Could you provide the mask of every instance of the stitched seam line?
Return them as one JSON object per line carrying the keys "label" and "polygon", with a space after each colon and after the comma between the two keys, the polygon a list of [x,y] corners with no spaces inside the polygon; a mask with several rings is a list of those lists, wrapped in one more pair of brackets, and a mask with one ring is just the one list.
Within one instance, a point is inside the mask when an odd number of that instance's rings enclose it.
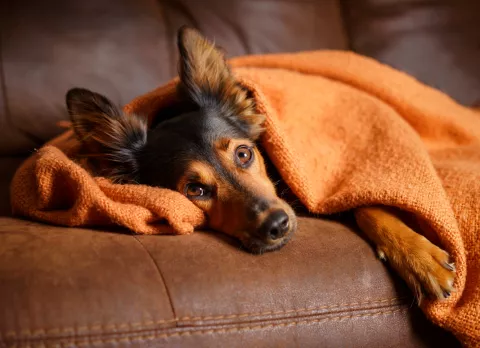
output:
{"label": "stitched seam line", "polygon": [[374,304],[395,302],[405,299],[403,298],[392,298],[388,299],[382,299],[373,301],[369,301],[348,303],[344,303],[332,305],[319,306],[315,307],[307,307],[299,309],[286,310],[276,311],[270,311],[227,315],[211,316],[185,317],[181,318],[177,321],[211,320],[224,319],[229,319],[249,317],[253,317],[267,315],[273,315],[284,314],[299,313],[325,309],[347,308],[349,307],[370,304]]}
{"label": "stitched seam line", "polygon": [[[402,312],[407,312],[409,308],[401,308],[399,309],[352,315],[337,316],[327,318],[308,320],[303,320],[284,323],[280,323],[261,325],[246,326],[230,328],[224,328],[201,330],[193,330],[178,332],[174,332],[158,334],[132,335],[128,337],[114,338],[92,339],[92,337],[86,337],[81,340],[77,337],[73,336],[69,338],[60,338],[55,341],[60,341],[64,344],[69,343],[73,341],[76,346],[89,346],[101,344],[116,343],[135,343],[156,339],[162,339],[176,337],[199,335],[218,333],[233,333],[251,330],[257,330],[273,328],[292,327],[303,325],[315,324],[324,322],[343,321],[348,319],[361,318],[367,318],[376,317],[382,315],[389,315]],[[39,344],[43,346],[45,342],[39,342]]]}
{"label": "stitched seam line", "polygon": [[382,299],[373,301],[369,301],[346,303],[313,307],[309,307],[293,310],[291,310],[256,312],[228,315],[210,316],[184,317],[167,320],[163,320],[127,323],[97,325],[60,328],[44,329],[38,329],[34,330],[24,329],[19,332],[9,331],[4,334],[0,334],[0,337],[5,337],[38,336],[52,334],[73,333],[83,331],[100,331],[128,329],[133,329],[143,327],[174,323],[190,322],[196,320],[201,321],[205,321],[223,319],[231,319],[252,317],[256,317],[266,315],[295,314],[308,312],[325,309],[349,309],[353,306],[376,304],[389,304],[396,303],[406,298],[398,298]]}

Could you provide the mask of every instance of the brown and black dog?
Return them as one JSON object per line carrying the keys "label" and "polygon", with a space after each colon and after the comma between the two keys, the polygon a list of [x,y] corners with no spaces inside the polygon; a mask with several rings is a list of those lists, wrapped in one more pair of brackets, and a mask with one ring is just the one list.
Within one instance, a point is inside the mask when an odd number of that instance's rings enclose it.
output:
{"label": "brown and black dog", "polygon": [[[126,115],[103,96],[85,89],[73,88],[66,94],[67,105],[75,132],[99,174],[121,183],[136,183],[178,190],[206,213],[209,227],[238,238],[247,250],[256,254],[279,249],[289,241],[297,227],[296,217],[292,208],[276,194],[275,187],[267,174],[263,158],[255,143],[261,134],[264,117],[256,111],[254,99],[240,85],[230,71],[222,53],[194,29],[184,27],[178,33],[178,45],[180,56],[180,78],[179,93],[185,100],[185,110],[149,128],[144,118],[134,115]],[[454,269],[447,253],[407,226],[394,211],[384,207],[369,207],[354,210],[355,218],[360,228],[376,246],[380,258],[387,259],[414,291],[420,302],[424,292],[439,299],[448,297],[453,289]]]}

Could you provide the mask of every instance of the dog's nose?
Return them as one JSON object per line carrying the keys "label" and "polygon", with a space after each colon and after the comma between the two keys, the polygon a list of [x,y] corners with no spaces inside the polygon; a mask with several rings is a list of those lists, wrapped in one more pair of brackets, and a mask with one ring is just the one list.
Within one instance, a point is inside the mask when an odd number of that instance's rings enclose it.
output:
{"label": "dog's nose", "polygon": [[260,235],[265,238],[272,240],[276,240],[281,238],[285,235],[289,228],[289,218],[285,211],[281,210],[277,210],[270,214],[263,223],[260,228]]}

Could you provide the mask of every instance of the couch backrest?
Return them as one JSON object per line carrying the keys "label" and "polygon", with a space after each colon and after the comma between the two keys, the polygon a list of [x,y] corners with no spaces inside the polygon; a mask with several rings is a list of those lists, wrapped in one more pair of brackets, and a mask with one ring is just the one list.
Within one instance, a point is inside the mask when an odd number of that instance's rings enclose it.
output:
{"label": "couch backrest", "polygon": [[165,82],[176,74],[175,33],[182,24],[194,25],[226,50],[229,56],[257,53],[280,52],[321,49],[354,49],[361,53],[367,54],[414,74],[426,82],[446,90],[462,102],[471,103],[480,89],[480,3],[475,1],[355,0],[172,0],[115,0],[76,1],[72,0],[18,0],[0,2],[0,27],[1,31],[0,52],[1,73],[0,96],[0,155],[26,154],[61,131],[55,124],[67,118],[64,99],[65,91],[74,86],[86,87],[102,93],[121,105]]}

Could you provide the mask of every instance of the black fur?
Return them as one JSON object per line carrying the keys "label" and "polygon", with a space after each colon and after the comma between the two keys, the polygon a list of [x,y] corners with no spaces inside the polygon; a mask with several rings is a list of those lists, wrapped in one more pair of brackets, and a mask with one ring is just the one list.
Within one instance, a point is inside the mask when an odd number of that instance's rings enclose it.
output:
{"label": "black fur", "polygon": [[[180,54],[180,80],[176,101],[166,109],[159,110],[155,116],[151,128],[147,129],[146,117],[125,114],[105,97],[84,89],[72,89],[67,94],[67,105],[75,132],[99,174],[120,183],[135,183],[181,191],[206,212],[211,227],[238,237],[249,251],[258,253],[280,249],[289,239],[296,228],[295,215],[289,206],[276,196],[274,186],[264,175],[263,163],[257,163],[256,172],[242,172],[237,151],[218,151],[217,147],[224,145],[223,139],[249,139],[243,142],[236,142],[239,150],[256,142],[263,130],[264,115],[258,114],[252,96],[234,77],[228,67],[221,52],[194,30],[183,28],[179,33],[178,43]],[[215,174],[215,183],[202,182],[202,174],[189,170],[193,162],[201,161]],[[238,218],[232,222],[228,218],[232,214],[238,214]],[[230,155],[232,162],[225,162],[221,157]],[[197,187],[200,191],[191,191],[192,187]],[[245,184],[246,180],[252,180],[252,184]]]}
{"label": "black fur", "polygon": [[247,91],[243,90],[231,74],[222,54],[196,32],[183,27],[178,33],[178,47],[181,56],[179,94],[183,102],[160,111],[155,126],[148,131],[144,119],[135,115],[126,115],[105,97],[85,89],[75,88],[66,93],[67,107],[77,136],[83,143],[86,154],[91,157],[95,168],[99,168],[99,174],[110,178],[117,182],[134,182],[171,188],[175,188],[176,180],[185,169],[186,163],[194,159],[202,159],[215,167],[226,176],[230,175],[216,165],[212,147],[213,142],[220,138],[249,138],[255,142],[260,130],[259,123],[263,120],[263,116],[255,114],[253,100]]}
{"label": "black fur", "polygon": [[74,131],[83,145],[82,154],[91,158],[90,162],[93,168],[100,175],[106,176],[117,182],[136,181],[140,169],[138,159],[147,142],[147,125],[144,119],[134,115],[126,115],[105,97],[85,89],[73,88],[66,95],[67,108],[70,115]]}
{"label": "black fur", "polygon": [[185,170],[187,165],[193,160],[201,160],[211,165],[221,175],[225,177],[229,175],[227,171],[220,166],[212,145],[218,138],[247,138],[248,136],[242,129],[236,126],[220,115],[205,113],[201,111],[196,111],[191,113],[183,114],[160,124],[148,133],[148,141],[139,158],[140,173],[139,181],[148,185],[165,187],[175,189],[177,180]]}

